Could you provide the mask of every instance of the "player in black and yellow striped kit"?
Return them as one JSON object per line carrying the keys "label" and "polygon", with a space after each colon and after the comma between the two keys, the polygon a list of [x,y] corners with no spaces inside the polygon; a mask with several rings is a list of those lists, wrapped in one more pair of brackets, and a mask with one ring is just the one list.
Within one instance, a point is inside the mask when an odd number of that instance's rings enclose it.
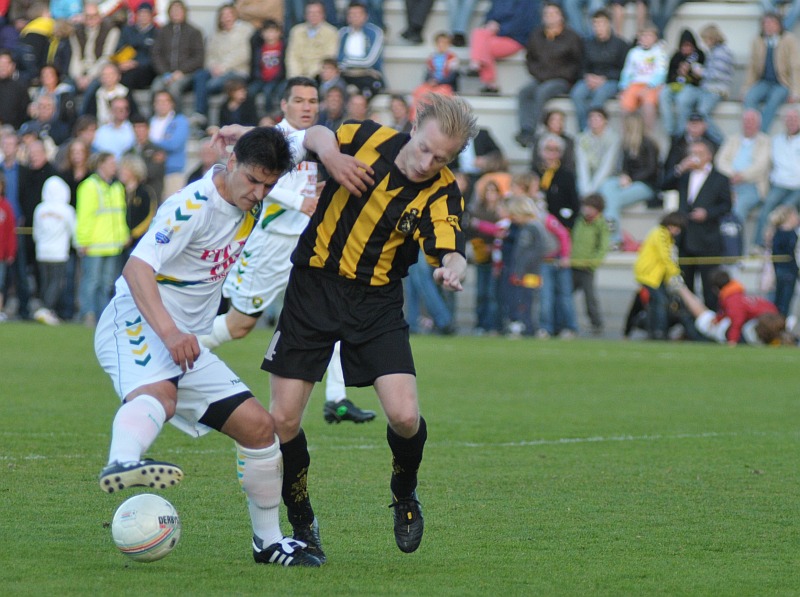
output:
{"label": "player in black and yellow striped kit", "polygon": [[306,542],[310,552],[324,559],[317,523],[307,491],[307,475],[310,459],[301,419],[315,381],[321,381],[335,342],[340,340],[345,381],[348,386],[374,386],[388,420],[387,437],[393,456],[391,483],[395,540],[403,552],[415,552],[423,536],[423,516],[416,492],[417,475],[427,434],[425,421],[419,414],[414,364],[403,309],[402,279],[417,258],[420,246],[435,268],[433,277],[448,290],[459,291],[465,273],[464,236],[460,228],[464,200],[447,165],[476,133],[476,121],[469,106],[461,99],[430,95],[420,107],[410,136],[371,121],[345,123],[335,134],[319,126],[307,130],[303,147],[335,163],[338,180],[348,179],[361,193],[350,192],[332,179],[326,184],[317,208],[292,257],[293,268],[280,319],[261,368],[271,373],[271,413],[275,419],[284,457],[283,497],[296,538]]}

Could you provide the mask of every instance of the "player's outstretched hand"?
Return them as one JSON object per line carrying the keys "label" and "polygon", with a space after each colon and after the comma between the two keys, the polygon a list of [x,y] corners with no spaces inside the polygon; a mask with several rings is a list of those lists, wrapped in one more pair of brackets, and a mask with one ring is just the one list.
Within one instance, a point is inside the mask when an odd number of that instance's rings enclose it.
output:
{"label": "player's outstretched hand", "polygon": [[253,127],[235,124],[224,126],[215,132],[211,139],[212,146],[217,151],[220,156],[228,156],[228,146],[235,145],[239,138],[254,128]]}
{"label": "player's outstretched hand", "polygon": [[332,152],[322,161],[331,177],[333,178],[349,192],[356,197],[360,197],[374,181],[372,177],[375,173],[370,166],[351,156],[337,152]]}
{"label": "player's outstretched hand", "polygon": [[441,284],[445,289],[453,291],[462,291],[463,287],[461,281],[461,276],[456,272],[446,267],[438,267],[433,272],[433,277],[435,282]]}
{"label": "player's outstretched hand", "polygon": [[200,345],[195,335],[186,333],[177,330],[162,340],[169,351],[174,363],[181,367],[182,371],[186,371],[193,368],[195,360],[199,357],[200,351]]}

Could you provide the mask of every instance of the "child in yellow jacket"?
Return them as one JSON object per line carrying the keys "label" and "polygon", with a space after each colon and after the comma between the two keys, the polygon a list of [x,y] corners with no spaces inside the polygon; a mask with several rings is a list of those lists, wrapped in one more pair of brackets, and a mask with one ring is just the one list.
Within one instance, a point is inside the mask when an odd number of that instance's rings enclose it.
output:
{"label": "child in yellow jacket", "polygon": [[676,211],[664,216],[657,227],[650,231],[639,251],[634,267],[635,280],[647,289],[649,294],[648,313],[648,334],[651,339],[665,339],[667,334],[667,323],[668,319],[667,308],[668,303],[667,284],[673,277],[680,276],[680,268],[677,261],[677,248],[674,240],[681,232],[685,225],[684,216]]}

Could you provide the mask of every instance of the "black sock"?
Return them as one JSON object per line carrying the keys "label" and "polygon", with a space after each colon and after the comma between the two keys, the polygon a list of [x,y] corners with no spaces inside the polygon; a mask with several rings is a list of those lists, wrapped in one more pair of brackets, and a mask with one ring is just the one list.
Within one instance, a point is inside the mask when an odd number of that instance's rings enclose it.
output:
{"label": "black sock", "polygon": [[399,499],[410,497],[417,485],[417,472],[422,460],[423,451],[427,436],[427,429],[425,420],[421,416],[418,432],[412,437],[407,439],[400,436],[387,426],[387,440],[393,455],[392,464],[391,489],[395,497]]}
{"label": "black sock", "polygon": [[282,490],[282,497],[287,509],[289,522],[294,526],[312,524],[314,515],[307,489],[307,476],[310,463],[310,456],[308,451],[306,438],[302,428],[296,438],[280,445],[283,458],[284,472]]}

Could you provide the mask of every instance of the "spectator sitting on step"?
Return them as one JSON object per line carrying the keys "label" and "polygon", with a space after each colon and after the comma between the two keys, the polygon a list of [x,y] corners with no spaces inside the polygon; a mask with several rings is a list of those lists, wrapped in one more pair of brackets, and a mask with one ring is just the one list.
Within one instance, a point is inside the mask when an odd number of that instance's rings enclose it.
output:
{"label": "spectator sitting on step", "polygon": [[800,15],[800,0],[760,0],[759,2],[763,10],[764,14],[780,14],[778,4],[788,5],[788,9],[785,9],[782,23],[784,30],[792,31]]}
{"label": "spectator sitting on step", "polygon": [[260,92],[264,97],[264,113],[269,114],[279,107],[281,97],[285,84],[284,43],[280,25],[275,21],[267,20],[260,29],[251,36],[252,59],[251,64],[251,82],[248,89],[248,95],[252,97],[254,102]]}
{"label": "spectator sitting on step", "polygon": [[593,108],[604,107],[605,103],[617,95],[620,76],[628,50],[628,44],[622,39],[613,34],[608,13],[602,9],[593,14],[592,22],[593,36],[583,40],[583,75],[571,89],[570,96],[574,104],[579,130],[582,131],[586,128],[588,111]]}
{"label": "spectator sitting on step", "polygon": [[400,132],[407,133],[411,132],[413,125],[410,115],[410,107],[405,97],[399,94],[393,94],[390,99],[389,110],[391,119],[389,123],[390,127]]}
{"label": "spectator sitting on step", "polygon": [[150,129],[149,138],[154,144],[165,152],[165,171],[163,195],[164,200],[184,186],[185,178],[183,173],[185,168],[190,126],[187,118],[176,112],[174,98],[165,90],[154,93],[153,106],[153,115],[150,120]]}
{"label": "spectator sitting on step", "polygon": [[346,96],[347,84],[341,76],[341,71],[335,58],[330,57],[323,59],[321,69],[318,76],[320,93],[320,97],[324,98],[331,87],[339,87]]}
{"label": "spectator sitting on step", "polygon": [[353,85],[364,95],[369,98],[381,91],[384,86],[382,67],[384,44],[384,36],[381,28],[368,21],[369,17],[367,6],[363,0],[351,0],[348,6],[346,14],[347,25],[339,30],[339,39],[338,60],[342,73],[343,78],[349,86]]}
{"label": "spectator sitting on step", "polygon": [[199,29],[187,22],[187,8],[183,0],[171,0],[168,9],[169,22],[159,30],[152,51],[153,63],[157,76],[151,87],[154,94],[165,89],[176,100],[192,87],[194,73],[203,68],[205,53],[203,35]]}
{"label": "spectator sitting on step", "polygon": [[791,313],[791,305],[798,276],[798,265],[796,255],[798,240],[798,229],[800,225],[800,216],[795,205],[781,205],[770,214],[770,226],[772,230],[771,252],[775,277],[775,288],[774,301],[777,308],[782,315],[787,316]]}
{"label": "spectator sitting on step", "polygon": [[538,143],[538,147],[542,162],[542,170],[536,173],[541,177],[539,185],[544,194],[548,211],[557,218],[567,228],[571,230],[580,209],[580,202],[576,187],[575,174],[563,167],[561,160],[565,145],[562,139],[556,135],[549,133],[541,137]]}
{"label": "spectator sitting on step", "polygon": [[705,62],[705,53],[698,48],[694,35],[689,29],[685,29],[681,32],[678,49],[671,57],[668,68],[666,82],[660,93],[659,100],[659,109],[663,127],[668,136],[672,137],[678,135],[683,128],[685,123],[676,118],[677,102],[680,93],[687,87],[698,89],[703,75],[703,66]]}
{"label": "spectator sitting on step", "polygon": [[436,93],[450,96],[455,93],[459,71],[459,58],[451,49],[452,42],[449,34],[440,31],[434,38],[435,50],[428,58],[426,62],[425,81],[412,92],[412,106],[416,106],[419,100],[429,93]]}
{"label": "spectator sitting on step", "polygon": [[773,210],[782,204],[800,205],[800,163],[797,158],[800,154],[800,111],[795,107],[790,107],[784,115],[785,131],[772,137],[772,169],[770,175],[770,187],[759,214],[753,240],[754,244],[762,248],[768,246],[764,234],[768,219]]}
{"label": "spectator sitting on step", "polygon": [[603,108],[594,108],[589,113],[587,130],[579,134],[576,139],[576,164],[577,188],[579,195],[583,197],[598,192],[601,186],[608,178],[617,173],[619,167],[620,151],[620,140],[617,134],[608,126],[608,116]]}
{"label": "spectator sitting on step", "polygon": [[96,116],[99,125],[104,125],[112,120],[110,106],[113,99],[120,98],[127,98],[131,116],[140,114],[137,105],[130,90],[121,83],[121,73],[119,67],[111,62],[104,65],[100,71],[99,80],[100,84],[92,97],[85,97],[83,104],[84,114]]}
{"label": "spectator sitting on step", "polygon": [[640,113],[630,113],[623,118],[622,149],[622,167],[619,175],[608,179],[600,186],[600,192],[605,201],[605,218],[609,223],[611,248],[620,248],[622,241],[621,211],[626,207],[641,201],[649,201],[655,197],[659,178],[659,149],[655,141],[645,132],[643,119]]}
{"label": "spectator sitting on step", "polygon": [[123,26],[121,32],[116,51],[111,60],[118,64],[122,74],[121,83],[130,89],[149,89],[156,74],[153,66],[152,51],[158,31],[153,20],[153,5],[148,2],[141,2],[135,12],[134,23]]}
{"label": "spectator sitting on step", "polygon": [[240,78],[231,78],[225,82],[224,89],[226,99],[220,107],[219,116],[219,127],[234,124],[238,124],[246,126],[257,126],[259,119],[254,99],[248,92],[248,88],[245,80]]}
{"label": "spectator sitting on step", "polygon": [[637,44],[628,52],[621,75],[619,88],[620,92],[619,100],[621,110],[626,113],[635,112],[640,106],[648,130],[653,130],[656,126],[659,95],[666,79],[668,67],[668,59],[663,44],[659,38],[658,29],[651,23],[644,26],[637,35]]}
{"label": "spectator sitting on step", "polygon": [[710,144],[715,154],[718,146],[708,133],[707,124],[702,114],[698,113],[692,113],[689,117],[684,130],[681,134],[672,138],[670,147],[666,158],[664,162],[663,174],[662,178],[667,178],[673,175],[676,167],[688,154],[689,148],[692,143],[698,141],[705,141]]}
{"label": "spectator sitting on step", "polygon": [[103,66],[108,63],[117,48],[120,32],[113,22],[102,19],[97,2],[85,2],[84,7],[84,17],[83,24],[76,26],[69,38],[71,51],[71,57],[69,65],[69,75],[78,93],[85,93],[87,97],[91,97],[99,84],[97,79]]}
{"label": "spectator sitting on step", "polygon": [[292,27],[289,31],[286,46],[285,63],[286,77],[291,78],[299,76],[314,78],[320,75],[324,59],[337,55],[339,43],[338,31],[335,27],[326,21],[326,10],[324,4],[319,0],[311,0],[304,7],[305,20]]}
{"label": "spectator sitting on step", "polygon": [[756,109],[745,109],[741,117],[741,133],[735,133],[728,136],[716,154],[715,164],[719,171],[730,178],[734,198],[733,211],[741,223],[745,224],[751,212],[761,204],[769,191],[769,180],[772,163],[772,142],[768,135],[760,131],[761,115]]}
{"label": "spectator sitting on step", "polygon": [[493,0],[485,18],[485,24],[473,30],[470,36],[469,49],[470,61],[468,75],[478,76],[483,86],[480,92],[490,94],[498,94],[496,61],[513,55],[524,49],[532,30],[538,25],[540,18],[537,3],[529,0]]}
{"label": "spectator sitting on step", "polygon": [[135,134],[130,119],[130,109],[128,97],[115,97],[110,103],[111,120],[98,127],[92,147],[93,152],[102,152],[109,153],[117,160],[135,144]]}
{"label": "spectator sitting on step", "polygon": [[549,2],[544,5],[542,13],[542,26],[533,30],[527,41],[526,65],[532,80],[520,89],[518,96],[518,106],[519,132],[515,139],[521,146],[530,147],[534,140],[536,130],[547,101],[557,96],[567,94],[575,82],[580,78],[582,63],[582,43],[578,34],[565,26],[560,6]]}
{"label": "spectator sitting on step", "polygon": [[678,129],[682,130],[691,112],[697,112],[703,115],[707,123],[709,136],[718,144],[722,142],[724,136],[718,126],[713,122],[712,113],[718,103],[729,96],[735,68],[735,61],[732,51],[725,42],[725,38],[715,25],[708,25],[701,30],[700,35],[708,50],[702,72],[702,78],[699,85],[685,85],[675,98],[678,114]]}
{"label": "spectator sitting on step", "polygon": [[193,75],[193,85],[195,96],[195,113],[193,117],[194,124],[203,126],[208,123],[209,96],[223,92],[226,81],[235,78],[247,79],[251,73],[252,48],[249,42],[254,31],[251,25],[239,19],[235,6],[226,3],[218,9],[216,30],[208,39],[205,46],[206,51],[204,68],[197,69]]}
{"label": "spectator sitting on step", "polygon": [[797,38],[790,32],[783,29],[779,15],[770,13],[763,16],[761,33],[753,40],[746,74],[744,103],[744,107],[759,109],[762,115],[761,131],[768,132],[772,123],[780,108],[787,100],[792,104],[800,100],[800,49]]}
{"label": "spectator sitting on step", "polygon": [[340,86],[333,86],[328,89],[324,96],[324,100],[318,118],[318,123],[333,131],[337,130],[345,120],[346,93]]}
{"label": "spectator sitting on step", "polygon": [[547,134],[554,134],[560,137],[564,143],[564,149],[561,161],[561,166],[565,169],[575,173],[575,140],[565,130],[566,114],[563,110],[557,109],[552,109],[545,112],[543,121],[543,125],[538,132],[534,142],[532,154],[532,170],[536,172],[543,172],[544,166],[541,155],[538,149],[540,139]]}

